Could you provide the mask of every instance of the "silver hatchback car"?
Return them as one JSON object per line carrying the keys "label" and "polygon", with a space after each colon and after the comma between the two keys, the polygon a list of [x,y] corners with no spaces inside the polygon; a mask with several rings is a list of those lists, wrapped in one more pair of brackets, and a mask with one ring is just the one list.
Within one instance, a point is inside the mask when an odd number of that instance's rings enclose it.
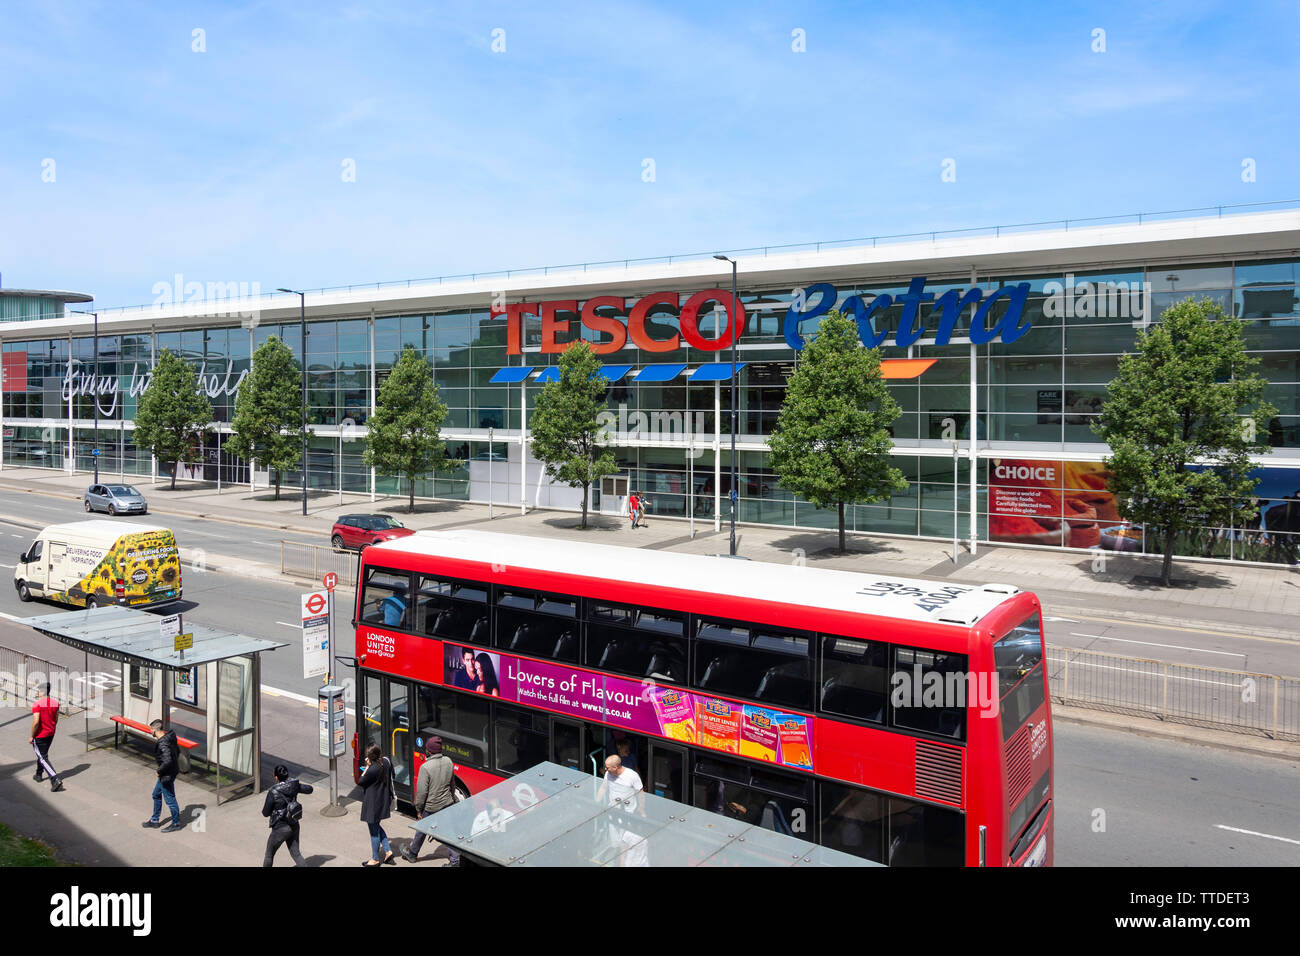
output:
{"label": "silver hatchback car", "polygon": [[105,511],[110,515],[129,514],[147,514],[147,503],[142,493],[132,486],[120,484],[101,484],[89,486],[84,496],[84,504],[86,512]]}

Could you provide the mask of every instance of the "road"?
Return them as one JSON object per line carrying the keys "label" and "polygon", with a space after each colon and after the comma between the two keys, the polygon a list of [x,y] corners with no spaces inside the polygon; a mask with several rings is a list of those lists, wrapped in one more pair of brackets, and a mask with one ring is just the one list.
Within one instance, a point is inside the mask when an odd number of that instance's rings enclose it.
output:
{"label": "road", "polygon": [[1300,866],[1300,763],[1250,755],[1057,721],[1055,737],[1055,815],[1056,864],[1080,866]]}

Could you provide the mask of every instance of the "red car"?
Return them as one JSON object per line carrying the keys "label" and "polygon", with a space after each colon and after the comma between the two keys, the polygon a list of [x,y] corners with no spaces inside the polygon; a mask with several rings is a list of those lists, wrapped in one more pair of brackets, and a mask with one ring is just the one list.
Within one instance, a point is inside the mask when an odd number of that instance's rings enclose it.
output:
{"label": "red car", "polygon": [[348,548],[359,550],[370,545],[411,535],[413,531],[404,527],[400,522],[388,515],[364,514],[342,515],[332,527],[332,544],[336,551]]}

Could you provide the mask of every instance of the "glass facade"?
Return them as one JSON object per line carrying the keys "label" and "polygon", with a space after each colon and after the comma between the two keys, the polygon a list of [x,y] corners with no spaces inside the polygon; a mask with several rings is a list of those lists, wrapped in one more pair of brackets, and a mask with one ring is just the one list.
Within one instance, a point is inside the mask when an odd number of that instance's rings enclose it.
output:
{"label": "glass facade", "polygon": [[[1121,354],[1136,343],[1142,306],[1152,322],[1167,305],[1188,295],[1207,296],[1247,322],[1247,343],[1269,381],[1267,399],[1279,408],[1266,440],[1283,454],[1260,460],[1275,487],[1282,504],[1300,496],[1300,458],[1284,452],[1300,447],[1300,258],[1225,261],[976,277],[985,292],[1027,281],[1031,289],[1023,316],[1033,327],[1016,341],[977,345],[931,345],[937,320],[921,308],[931,333],[904,351],[887,338],[884,358],[932,358],[935,363],[917,378],[891,382],[890,390],[904,412],[894,427],[895,461],[910,485],[885,503],[847,508],[849,531],[952,538],[956,508],[958,535],[970,536],[971,463],[965,445],[955,470],[948,437],[971,438],[971,378],[974,371],[978,454],[975,478],[978,537],[988,541],[990,467],[1004,456],[1060,462],[1077,456],[1096,461],[1105,450],[1091,430]],[[374,475],[361,462],[373,397],[405,346],[415,347],[429,360],[450,413],[444,429],[457,469],[416,482],[416,496],[484,500],[469,478],[474,463],[507,459],[521,425],[520,386],[492,384],[493,373],[510,364],[553,365],[559,356],[540,352],[542,319],[526,315],[522,328],[525,355],[509,355],[506,318],[491,315],[485,307],[307,322],[306,351],[309,441],[308,474],[312,488],[406,495],[406,481]],[[149,476],[154,463],[131,442],[135,407],[156,351],[168,347],[194,365],[213,404],[216,432],[205,441],[201,462],[183,477],[247,483],[248,464],[220,451],[233,414],[236,387],[258,345],[277,334],[302,362],[302,330],[297,322],[226,326],[99,336],[98,389],[90,337],[4,341],[3,352],[25,354],[26,387],[7,387],[3,397],[4,463],[39,467],[91,469],[95,393],[99,392],[101,471]],[[716,497],[729,493],[729,386],[721,384],[717,417],[714,384],[680,378],[641,386],[625,378],[607,391],[618,439],[615,455],[631,486],[649,494],[654,516],[713,519]],[[739,344],[738,433],[740,441],[739,521],[833,529],[837,518],[782,489],[761,447],[775,423],[797,356],[783,336],[791,289],[742,288],[747,325]],[[1269,561],[1284,560],[1297,549],[1244,548],[1246,529],[1209,529],[1179,546],[1185,553]],[[631,365],[725,361],[730,355],[682,346],[671,351],[644,351],[630,344],[604,361]],[[861,281],[834,279],[838,299],[905,293],[908,279]],[[647,336],[661,340],[681,331],[677,309],[663,304],[648,312]],[[559,338],[609,342],[610,335],[583,327],[577,313],[559,313]],[[936,297],[971,285],[967,277],[929,277],[924,290]],[[898,302],[873,316],[876,329],[898,330],[903,309]],[[1277,534],[1300,532],[1299,501],[1275,528]],[[711,312],[700,317],[701,334],[714,338],[726,319]],[[721,429],[722,486],[715,489],[714,427]],[[526,385],[528,415],[541,386]],[[971,312],[967,308],[953,336],[961,340]],[[683,446],[687,432],[696,435],[693,460]],[[1008,308],[1004,298],[991,312],[989,325]],[[498,475],[496,501],[505,501],[507,485]],[[1056,544],[1084,541],[1063,532]],[[816,320],[807,320],[799,331],[815,332]],[[485,429],[496,429],[490,450]]]}

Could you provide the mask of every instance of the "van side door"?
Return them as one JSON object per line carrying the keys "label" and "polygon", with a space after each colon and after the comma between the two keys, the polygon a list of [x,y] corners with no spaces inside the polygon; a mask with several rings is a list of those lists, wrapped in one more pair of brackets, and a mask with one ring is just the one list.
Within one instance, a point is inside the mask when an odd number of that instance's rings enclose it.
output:
{"label": "van side door", "polygon": [[66,574],[66,560],[67,544],[50,541],[48,548],[48,554],[46,564],[46,572],[45,587],[47,591],[63,591],[68,587],[68,582],[64,581]]}
{"label": "van side door", "polygon": [[45,590],[48,577],[48,571],[45,550],[47,543],[38,538],[32,544],[26,554],[26,560],[24,564],[24,572],[29,588],[33,588],[41,591]]}

